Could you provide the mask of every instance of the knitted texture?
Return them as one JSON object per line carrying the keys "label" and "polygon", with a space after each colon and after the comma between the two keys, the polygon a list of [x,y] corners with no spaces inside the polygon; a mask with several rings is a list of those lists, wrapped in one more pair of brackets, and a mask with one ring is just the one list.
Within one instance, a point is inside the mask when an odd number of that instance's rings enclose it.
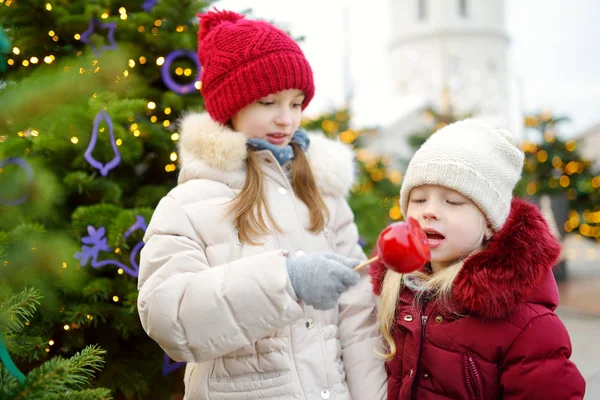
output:
{"label": "knitted texture", "polygon": [[320,310],[327,310],[334,307],[342,293],[352,286],[357,284],[360,277],[358,272],[354,271],[353,267],[359,264],[358,260],[351,259],[329,252],[315,253],[292,257],[286,259],[289,278],[296,295],[308,305]]}
{"label": "knitted texture", "polygon": [[241,15],[228,11],[210,11],[207,13],[198,15],[200,27],[198,34],[198,57],[202,67],[201,76],[201,92],[204,98],[207,111],[214,120],[222,124],[227,124],[237,112],[246,106],[270,94],[290,89],[298,89],[305,93],[302,109],[307,107],[314,95],[314,86],[312,69],[297,43],[286,33],[267,22],[246,19]]}
{"label": "knitted texture", "polygon": [[434,133],[419,149],[409,163],[400,192],[400,203],[403,216],[407,213],[409,194],[414,187],[427,184],[444,186],[459,192],[472,200],[486,216],[494,231],[500,230],[509,215],[513,190],[521,176],[524,159],[524,153],[518,146],[512,134],[506,130],[494,128],[480,121],[469,119],[451,124]]}

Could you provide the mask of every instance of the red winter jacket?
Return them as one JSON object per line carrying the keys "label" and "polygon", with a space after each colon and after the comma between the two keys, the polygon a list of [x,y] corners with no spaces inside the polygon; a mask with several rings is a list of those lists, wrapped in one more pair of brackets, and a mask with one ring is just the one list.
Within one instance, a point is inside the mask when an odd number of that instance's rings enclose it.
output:
{"label": "red winter jacket", "polygon": [[[558,291],[552,272],[561,251],[560,245],[552,235],[545,221],[536,207],[519,200],[513,200],[510,216],[504,226],[493,238],[486,249],[467,260],[454,283],[453,296],[454,307],[462,316],[446,311],[433,300],[424,307],[413,307],[414,293],[405,287],[401,292],[396,316],[397,328],[393,335],[397,349],[397,356],[386,364],[389,400],[409,399],[426,400],[458,399],[481,400],[498,399],[555,400],[582,399],[585,391],[585,381],[575,365],[568,360],[571,355],[571,343],[566,329],[554,311],[558,303]],[[374,291],[378,296],[386,269],[380,262],[370,266]]]}

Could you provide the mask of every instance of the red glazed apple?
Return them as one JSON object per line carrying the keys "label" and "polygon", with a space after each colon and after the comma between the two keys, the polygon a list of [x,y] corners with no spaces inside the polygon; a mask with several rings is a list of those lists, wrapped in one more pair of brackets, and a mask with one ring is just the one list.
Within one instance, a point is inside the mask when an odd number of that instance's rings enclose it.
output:
{"label": "red glazed apple", "polygon": [[391,224],[384,229],[380,234],[378,238],[377,245],[378,252],[382,260],[386,267],[398,273],[407,273],[415,271],[424,265],[430,258],[430,250],[427,243],[427,237],[416,220],[409,217],[407,222],[399,222]]}

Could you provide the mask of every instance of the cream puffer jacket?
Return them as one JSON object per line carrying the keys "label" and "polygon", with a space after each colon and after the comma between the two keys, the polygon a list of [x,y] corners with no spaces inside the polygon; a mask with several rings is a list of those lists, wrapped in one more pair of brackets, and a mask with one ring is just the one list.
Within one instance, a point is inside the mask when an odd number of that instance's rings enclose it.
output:
{"label": "cream puffer jacket", "polygon": [[256,152],[264,177],[264,192],[272,214],[283,232],[272,229],[262,245],[251,245],[240,241],[231,216],[227,214],[228,204],[241,190],[245,177],[246,136],[215,123],[207,114],[188,114],[181,122],[180,157],[182,165],[178,184],[158,205],[146,232],[140,263],[138,308],[143,328],[174,360],[187,362],[185,377],[186,400],[286,399],[377,400],[386,398],[386,376],[383,363],[374,352],[380,344],[376,322],[375,301],[365,268],[359,283],[341,296],[338,307],[327,311],[319,311],[299,301],[290,285],[285,256],[313,252],[332,251],[345,256],[364,259],[352,213],[345,199],[354,179],[353,153],[346,145],[312,134],[308,155],[312,170],[331,214],[329,225],[316,235],[305,228],[309,225],[309,210],[295,195],[287,176],[292,167],[291,162],[282,168],[268,150]]}

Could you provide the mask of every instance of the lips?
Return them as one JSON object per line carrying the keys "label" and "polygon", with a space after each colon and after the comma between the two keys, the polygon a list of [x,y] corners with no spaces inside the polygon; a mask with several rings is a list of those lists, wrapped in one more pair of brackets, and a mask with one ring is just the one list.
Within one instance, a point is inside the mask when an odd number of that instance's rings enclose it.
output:
{"label": "lips", "polygon": [[287,140],[289,135],[285,133],[281,133],[277,132],[278,133],[273,133],[267,134],[266,138],[269,143],[276,145],[280,145],[284,144]]}
{"label": "lips", "polygon": [[423,229],[427,237],[427,241],[430,248],[434,248],[438,247],[442,244],[446,237],[439,232],[434,229],[430,228],[426,228],[424,229]]}

